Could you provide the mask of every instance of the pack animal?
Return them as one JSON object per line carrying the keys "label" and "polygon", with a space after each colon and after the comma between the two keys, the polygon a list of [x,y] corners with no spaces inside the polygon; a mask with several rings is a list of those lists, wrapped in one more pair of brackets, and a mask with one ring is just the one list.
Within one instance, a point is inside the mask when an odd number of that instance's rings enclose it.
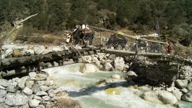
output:
{"label": "pack animal", "polygon": [[83,30],[79,28],[78,28],[73,32],[71,32],[67,34],[67,37],[66,42],[69,43],[71,42],[76,45],[78,44],[82,44],[80,43],[85,44],[92,45],[93,40],[94,38],[95,32],[91,29],[88,30],[86,29]]}
{"label": "pack animal", "polygon": [[106,44],[106,46],[112,46],[116,49],[119,45],[123,48],[125,48],[126,43],[127,45],[127,40],[124,36],[120,35],[119,36],[116,32],[115,34],[112,34]]}

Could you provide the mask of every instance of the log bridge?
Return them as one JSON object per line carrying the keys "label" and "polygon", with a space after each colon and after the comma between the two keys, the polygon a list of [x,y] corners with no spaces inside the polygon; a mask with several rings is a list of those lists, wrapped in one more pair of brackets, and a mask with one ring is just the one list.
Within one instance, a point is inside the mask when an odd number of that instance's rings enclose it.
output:
{"label": "log bridge", "polygon": [[78,58],[81,56],[95,54],[101,51],[101,48],[99,47],[93,47],[95,48],[90,48],[76,49],[72,48],[69,50],[60,51],[56,52],[52,52],[42,55],[36,55],[28,56],[13,58],[0,59],[0,76],[4,78],[9,78],[26,74],[29,72],[35,71],[39,71],[42,69],[51,67],[60,66],[66,63],[67,65],[67,61],[71,60],[72,58],[73,62],[78,62]]}
{"label": "log bridge", "polygon": [[4,77],[2,78],[7,78],[16,76],[18,77],[19,75],[26,74],[29,72],[35,71],[39,71],[42,69],[46,68],[59,66],[67,64],[67,61],[72,60],[76,63],[78,62],[79,57],[87,55],[96,54],[99,52],[111,54],[113,54],[124,57],[135,56],[144,56],[155,60],[165,58],[170,60],[175,61],[182,63],[189,64],[187,65],[192,65],[192,61],[187,60],[181,57],[169,55],[161,53],[144,53],[134,52],[122,50],[106,49],[100,46],[96,46],[98,47],[87,47],[82,49],[78,49],[70,48],[70,50],[66,50],[57,52],[52,52],[42,55],[36,55],[20,57],[16,58],[12,58],[2,59],[0,61],[0,76]]}

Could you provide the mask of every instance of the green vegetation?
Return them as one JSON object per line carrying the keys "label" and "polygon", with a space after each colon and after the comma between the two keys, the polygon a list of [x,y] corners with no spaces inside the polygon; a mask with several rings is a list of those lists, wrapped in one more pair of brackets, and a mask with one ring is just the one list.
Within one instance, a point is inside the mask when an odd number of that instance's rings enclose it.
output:
{"label": "green vegetation", "polygon": [[[25,22],[25,27],[35,30],[47,32],[56,32],[64,30],[73,28],[76,24],[80,24],[86,22],[92,25],[104,27],[110,29],[116,29],[120,28],[125,27],[138,33],[145,33],[151,31],[155,32],[159,32],[164,35],[170,36],[178,39],[182,43],[187,46],[189,46],[192,38],[192,0],[1,0],[0,5],[0,32],[3,32],[7,30],[10,30],[10,26],[13,21],[21,19],[33,14],[37,13],[39,15]],[[33,30],[28,30],[31,32]],[[26,35],[26,32],[23,33]]]}

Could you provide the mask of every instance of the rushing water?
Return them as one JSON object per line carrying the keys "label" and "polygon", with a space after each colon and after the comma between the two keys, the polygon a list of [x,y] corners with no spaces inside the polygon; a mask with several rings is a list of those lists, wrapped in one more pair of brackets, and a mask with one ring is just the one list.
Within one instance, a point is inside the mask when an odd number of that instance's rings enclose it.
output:
{"label": "rushing water", "polygon": [[[74,99],[79,100],[83,107],[84,108],[174,108],[173,106],[169,105],[158,104],[149,102],[142,99],[138,96],[134,94],[133,90],[128,89],[128,86],[123,86],[127,83],[123,80],[113,81],[110,77],[114,74],[118,74],[123,75],[122,73],[114,72],[102,72],[102,71],[94,73],[87,73],[87,74],[79,72],[81,64],[71,64],[73,65],[69,65],[47,69],[43,70],[47,72],[55,79],[55,82],[60,86],[62,86],[65,91],[68,92],[71,97],[74,97]],[[106,82],[111,81],[111,83],[116,86],[112,87],[120,91],[120,94],[107,94],[105,90],[105,89],[110,87],[108,85],[104,85],[96,86],[96,83],[100,80],[102,80],[105,79],[108,81]],[[182,103],[184,107],[184,105],[186,103]]]}

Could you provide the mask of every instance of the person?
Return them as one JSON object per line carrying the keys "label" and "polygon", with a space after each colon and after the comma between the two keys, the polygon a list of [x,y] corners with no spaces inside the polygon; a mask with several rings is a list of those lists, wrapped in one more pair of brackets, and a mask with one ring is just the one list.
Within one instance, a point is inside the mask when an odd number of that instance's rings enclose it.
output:
{"label": "person", "polygon": [[167,51],[169,54],[172,53],[173,47],[170,43],[169,43],[167,47]]}

